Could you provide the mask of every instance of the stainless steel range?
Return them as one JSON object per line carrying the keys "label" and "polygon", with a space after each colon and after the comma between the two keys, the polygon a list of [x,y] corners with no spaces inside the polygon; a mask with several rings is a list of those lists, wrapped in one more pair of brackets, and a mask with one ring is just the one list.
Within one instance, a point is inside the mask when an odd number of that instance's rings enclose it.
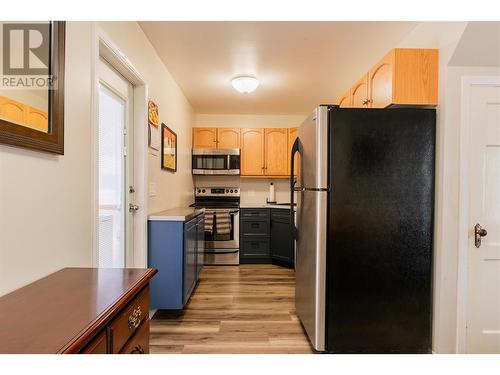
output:
{"label": "stainless steel range", "polygon": [[239,221],[240,187],[195,187],[195,201],[194,206],[198,208],[205,208],[205,245],[204,264],[211,265],[239,265]]}

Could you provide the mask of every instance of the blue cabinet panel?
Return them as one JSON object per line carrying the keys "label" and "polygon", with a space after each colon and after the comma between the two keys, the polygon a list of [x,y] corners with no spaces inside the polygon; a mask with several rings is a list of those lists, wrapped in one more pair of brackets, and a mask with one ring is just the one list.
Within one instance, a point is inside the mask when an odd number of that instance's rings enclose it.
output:
{"label": "blue cabinet panel", "polygon": [[184,266],[184,284],[183,303],[186,304],[196,284],[197,278],[197,256],[196,252],[198,239],[197,236],[197,220],[196,218],[185,224],[185,243]]}
{"label": "blue cabinet panel", "polygon": [[184,222],[162,221],[149,221],[148,226],[149,237],[148,244],[148,266],[159,269],[156,277],[152,279],[150,283],[151,299],[151,309],[183,309],[183,279],[184,257]]}

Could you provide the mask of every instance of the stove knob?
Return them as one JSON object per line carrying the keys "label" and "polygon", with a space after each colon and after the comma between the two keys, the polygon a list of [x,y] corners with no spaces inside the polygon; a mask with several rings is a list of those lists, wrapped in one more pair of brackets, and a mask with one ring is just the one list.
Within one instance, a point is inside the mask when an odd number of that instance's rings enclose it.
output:
{"label": "stove knob", "polygon": [[226,189],[225,192],[228,193],[229,193],[229,189]]}
{"label": "stove knob", "polygon": [[197,193],[200,193],[202,191],[199,189],[197,189]]}
{"label": "stove knob", "polygon": [[235,189],[234,192],[237,193],[238,193],[238,189]]}
{"label": "stove knob", "polygon": [[230,193],[233,193],[233,189],[232,190],[231,188]]}
{"label": "stove knob", "polygon": [[202,189],[202,193],[205,193],[207,191],[204,189]]}

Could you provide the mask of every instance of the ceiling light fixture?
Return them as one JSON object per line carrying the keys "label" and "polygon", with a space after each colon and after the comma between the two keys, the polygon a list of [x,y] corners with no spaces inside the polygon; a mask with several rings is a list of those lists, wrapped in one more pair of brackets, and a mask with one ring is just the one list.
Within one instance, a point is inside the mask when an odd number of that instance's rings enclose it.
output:
{"label": "ceiling light fixture", "polygon": [[258,85],[259,87],[260,82],[257,78],[250,76],[239,76],[232,79],[231,83],[234,89],[239,92],[245,94],[250,93],[257,89]]}

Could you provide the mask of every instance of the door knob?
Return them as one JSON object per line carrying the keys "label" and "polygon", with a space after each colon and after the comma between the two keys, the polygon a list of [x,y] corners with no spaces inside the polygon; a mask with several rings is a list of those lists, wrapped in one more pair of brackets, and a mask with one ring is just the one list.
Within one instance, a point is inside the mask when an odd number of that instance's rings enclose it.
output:
{"label": "door knob", "polygon": [[479,223],[475,225],[475,232],[474,230],[475,236],[475,245],[478,249],[481,245],[481,239],[487,235],[487,230],[481,227],[481,226]]}
{"label": "door knob", "polygon": [[131,203],[129,205],[129,212],[135,212],[139,210],[139,206]]}

